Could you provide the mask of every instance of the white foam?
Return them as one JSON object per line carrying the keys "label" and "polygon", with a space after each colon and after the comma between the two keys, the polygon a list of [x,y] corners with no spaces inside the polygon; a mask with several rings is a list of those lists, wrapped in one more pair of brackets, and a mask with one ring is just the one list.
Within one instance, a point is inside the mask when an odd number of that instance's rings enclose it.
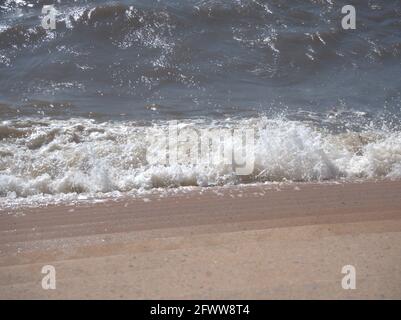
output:
{"label": "white foam", "polygon": [[263,118],[215,123],[207,123],[206,121],[186,122],[185,125],[197,128],[214,128],[218,127],[241,128],[253,128],[257,134],[255,146],[255,166],[252,174],[244,177],[237,176],[230,165],[222,163],[186,165],[181,164],[167,165],[151,165],[146,157],[148,145],[145,137],[150,134],[162,136],[166,134],[167,123],[160,123],[152,127],[139,126],[133,122],[113,122],[97,123],[91,120],[75,119],[66,121],[56,120],[30,121],[8,121],[2,125],[7,128],[0,141],[0,204],[31,200],[36,202],[62,199],[91,199],[157,188],[167,188],[185,186],[207,186],[270,181],[319,181],[345,179],[369,179],[373,178],[394,179],[401,179],[401,133],[397,131],[369,130],[359,133],[331,134],[300,122],[284,120],[271,120]]}

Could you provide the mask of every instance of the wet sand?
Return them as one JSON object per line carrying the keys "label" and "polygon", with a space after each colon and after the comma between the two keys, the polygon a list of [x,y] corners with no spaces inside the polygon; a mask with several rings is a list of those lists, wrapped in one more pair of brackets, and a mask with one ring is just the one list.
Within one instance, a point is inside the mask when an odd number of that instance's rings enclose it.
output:
{"label": "wet sand", "polygon": [[[254,299],[309,298],[318,299],[401,298],[401,181],[336,184],[303,184],[280,186],[260,186],[212,188],[202,192],[196,190],[163,197],[153,195],[143,199],[130,198],[96,204],[62,205],[30,209],[0,209],[0,299],[35,299],[97,299],[102,298],[155,299]],[[56,269],[57,290],[43,290],[41,285],[43,265],[53,265]],[[356,269],[356,290],[344,290],[341,286],[343,265],[353,265]]]}

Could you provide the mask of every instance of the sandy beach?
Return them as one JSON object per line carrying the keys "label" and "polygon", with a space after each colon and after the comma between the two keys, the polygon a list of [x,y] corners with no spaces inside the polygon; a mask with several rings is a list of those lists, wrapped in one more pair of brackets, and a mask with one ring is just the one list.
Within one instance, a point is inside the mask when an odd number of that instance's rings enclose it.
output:
{"label": "sandy beach", "polygon": [[[281,186],[261,186],[210,188],[205,191],[184,192],[164,197],[154,195],[141,199],[130,198],[102,203],[11,210],[0,209],[0,299],[35,299],[99,299],[104,298],[119,299],[302,299],[309,298],[318,299],[401,298],[401,181],[336,184],[292,184]],[[43,290],[41,285],[43,265],[52,265],[56,268],[57,290]],[[343,275],[340,271],[344,265],[353,265],[356,269],[356,290],[345,290],[340,286]]]}

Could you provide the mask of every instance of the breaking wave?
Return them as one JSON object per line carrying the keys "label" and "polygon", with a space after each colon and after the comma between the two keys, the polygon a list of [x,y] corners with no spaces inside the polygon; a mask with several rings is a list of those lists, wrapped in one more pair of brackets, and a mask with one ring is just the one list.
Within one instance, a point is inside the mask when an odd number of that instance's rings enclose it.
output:
{"label": "breaking wave", "polygon": [[232,166],[222,162],[191,164],[158,164],[151,157],[148,137],[158,140],[165,138],[169,122],[161,122],[150,125],[141,125],[135,122],[97,122],[93,120],[78,119],[64,120],[26,120],[4,121],[0,127],[0,197],[4,200],[27,198],[34,196],[47,196],[74,195],[103,196],[108,194],[147,190],[154,188],[173,188],[183,186],[210,186],[260,182],[348,180],[359,179],[401,179],[401,132],[384,129],[369,129],[359,132],[333,133],[303,122],[261,117],[252,119],[228,120],[223,122],[189,121],[180,123],[180,127],[190,127],[194,129],[252,129],[255,133],[254,166],[250,175],[242,176],[237,175]]}

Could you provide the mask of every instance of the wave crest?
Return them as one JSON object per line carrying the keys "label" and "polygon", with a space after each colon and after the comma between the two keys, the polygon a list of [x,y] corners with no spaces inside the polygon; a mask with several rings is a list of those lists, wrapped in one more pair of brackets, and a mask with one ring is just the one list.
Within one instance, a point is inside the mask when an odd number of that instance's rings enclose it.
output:
{"label": "wave crest", "polygon": [[194,164],[154,164],[146,157],[149,150],[147,135],[162,139],[166,133],[168,123],[161,123],[151,126],[139,126],[133,122],[111,122],[99,123],[89,120],[52,121],[37,123],[33,121],[24,123],[13,122],[1,127],[3,132],[0,147],[0,196],[8,198],[18,198],[39,195],[82,194],[105,194],[115,192],[127,192],[157,188],[167,188],[183,186],[207,186],[246,183],[292,181],[317,181],[364,178],[395,179],[401,178],[401,133],[376,130],[335,134],[329,133],[297,121],[279,120],[269,120],[264,118],[209,124],[202,122],[188,122],[182,125],[196,129],[237,128],[252,128],[256,131],[254,171],[246,176],[237,176],[232,167],[223,162]]}

